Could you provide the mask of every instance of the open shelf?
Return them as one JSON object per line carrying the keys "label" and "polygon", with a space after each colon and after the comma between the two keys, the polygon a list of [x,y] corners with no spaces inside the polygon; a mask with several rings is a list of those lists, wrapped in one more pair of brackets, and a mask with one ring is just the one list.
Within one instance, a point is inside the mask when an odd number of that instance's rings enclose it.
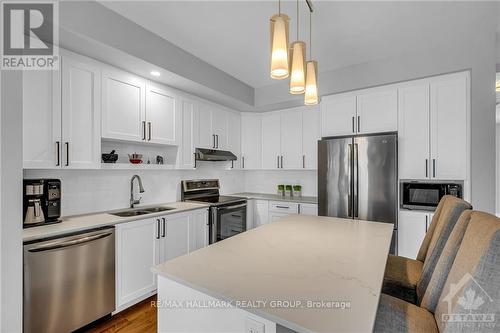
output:
{"label": "open shelf", "polygon": [[172,165],[168,165],[150,164],[144,163],[140,164],[122,163],[101,163],[101,169],[117,170],[174,170],[176,166]]}

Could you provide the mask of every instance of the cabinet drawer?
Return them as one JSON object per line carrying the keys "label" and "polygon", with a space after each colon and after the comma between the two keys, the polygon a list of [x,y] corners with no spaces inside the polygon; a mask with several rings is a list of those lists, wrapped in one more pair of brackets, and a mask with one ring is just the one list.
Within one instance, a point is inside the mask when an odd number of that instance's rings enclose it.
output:
{"label": "cabinet drawer", "polygon": [[296,203],[285,202],[277,201],[270,201],[269,204],[269,211],[280,212],[285,212],[291,214],[298,214],[299,209],[298,208],[298,204]]}

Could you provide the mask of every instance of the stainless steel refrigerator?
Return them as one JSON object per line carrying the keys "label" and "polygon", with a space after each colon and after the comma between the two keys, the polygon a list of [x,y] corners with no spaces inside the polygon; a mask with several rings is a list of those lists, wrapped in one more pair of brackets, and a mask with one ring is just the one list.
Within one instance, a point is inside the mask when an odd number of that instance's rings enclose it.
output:
{"label": "stainless steel refrigerator", "polygon": [[397,134],[382,134],[376,135],[325,138],[318,142],[318,207],[319,215],[390,223],[394,225],[393,240],[391,246],[391,253],[397,255]]}

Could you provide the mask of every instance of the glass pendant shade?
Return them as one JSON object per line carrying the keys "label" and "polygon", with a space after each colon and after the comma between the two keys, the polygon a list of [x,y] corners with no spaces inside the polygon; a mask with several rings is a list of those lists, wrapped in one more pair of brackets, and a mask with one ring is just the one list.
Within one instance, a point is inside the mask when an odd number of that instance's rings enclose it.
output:
{"label": "glass pendant shade", "polygon": [[291,48],[292,52],[290,82],[290,90],[289,90],[291,94],[300,94],[304,93],[305,89],[305,43],[301,41],[297,41],[292,44]]}
{"label": "glass pendant shade", "polygon": [[276,14],[270,18],[271,48],[271,63],[270,76],[275,79],[283,79],[289,77],[289,58],[288,51],[289,19],[287,15],[283,14]]}
{"label": "glass pendant shade", "polygon": [[317,73],[317,61],[312,60],[307,62],[306,67],[306,83],[304,99],[304,105],[314,105],[318,104],[319,100],[318,96]]}

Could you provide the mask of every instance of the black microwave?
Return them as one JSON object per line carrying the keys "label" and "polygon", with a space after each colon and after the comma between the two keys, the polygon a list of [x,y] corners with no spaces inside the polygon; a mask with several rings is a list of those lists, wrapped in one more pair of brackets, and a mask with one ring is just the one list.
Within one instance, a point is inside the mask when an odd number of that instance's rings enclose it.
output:
{"label": "black microwave", "polygon": [[462,185],[458,183],[434,183],[412,182],[403,182],[401,185],[401,207],[407,209],[435,210],[441,198],[445,195],[451,195],[459,198],[463,198],[462,189]]}

